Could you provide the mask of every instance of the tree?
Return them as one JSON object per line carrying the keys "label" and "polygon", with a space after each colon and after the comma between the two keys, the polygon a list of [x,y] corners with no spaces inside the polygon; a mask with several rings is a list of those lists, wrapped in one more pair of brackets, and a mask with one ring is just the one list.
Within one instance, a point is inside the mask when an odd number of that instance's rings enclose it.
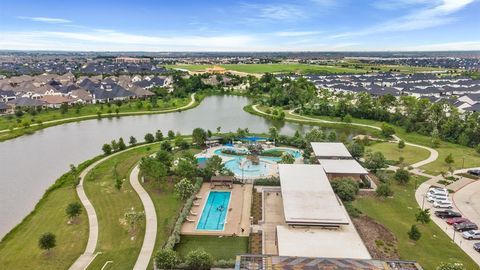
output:
{"label": "tree", "polygon": [[338,179],[332,182],[331,185],[334,191],[341,200],[346,202],[350,202],[354,200],[359,190],[359,187],[358,182],[350,178],[344,178],[342,179]]}
{"label": "tree", "polygon": [[284,152],[281,157],[281,159],[279,163],[282,164],[293,164],[295,161],[295,159],[293,155],[287,152]]}
{"label": "tree", "polygon": [[192,140],[193,144],[195,144],[201,146],[205,145],[205,142],[207,138],[207,133],[201,128],[195,128],[192,133]]}
{"label": "tree", "polygon": [[167,175],[167,169],[165,165],[157,159],[149,157],[145,157],[141,159],[139,166],[139,167],[142,173],[148,178],[152,178],[158,181],[160,181],[163,177]]}
{"label": "tree", "polygon": [[162,141],[163,139],[163,134],[161,130],[157,130],[155,134],[155,140],[158,141]]}
{"label": "tree", "polygon": [[119,138],[118,145],[118,150],[121,151],[126,149],[127,147],[123,139],[124,138]]}
{"label": "tree", "polygon": [[408,235],[411,240],[418,241],[421,237],[421,233],[416,225],[412,225],[410,231],[409,230]]}
{"label": "tree", "polygon": [[206,161],[204,170],[206,178],[210,178],[210,177],[219,173],[224,170],[224,165],[222,164],[222,160],[219,156],[215,155],[214,155]]}
{"label": "tree", "polygon": [[381,183],[377,188],[376,190],[376,194],[378,197],[385,198],[393,195],[393,192],[389,184],[385,183]]}
{"label": "tree", "polygon": [[75,188],[78,184],[80,180],[79,176],[78,175],[78,171],[77,167],[73,164],[70,164],[70,174],[72,177],[74,181],[74,186]]}
{"label": "tree", "polygon": [[333,142],[337,141],[337,135],[335,131],[331,131],[328,135],[328,141]]}
{"label": "tree", "polygon": [[449,167],[449,171],[452,171],[452,165],[453,165],[455,161],[452,154],[451,153],[447,155],[444,161],[445,161],[445,162],[448,166]]}
{"label": "tree", "polygon": [[145,218],[145,213],[142,211],[136,212],[132,207],[132,210],[128,211],[124,214],[124,217],[128,224],[131,233],[135,233],[137,224]]}
{"label": "tree", "polygon": [[134,136],[130,136],[129,143],[131,146],[134,146],[137,142],[136,138]]}
{"label": "tree", "polygon": [[405,141],[404,140],[400,140],[398,143],[398,148],[401,149],[405,148]]}
{"label": "tree", "polygon": [[343,120],[342,118],[343,122],[348,123],[348,124],[352,123],[353,119],[351,115],[350,114],[346,114],[343,118]]}
{"label": "tree", "polygon": [[423,209],[425,210],[419,209],[419,211],[416,215],[416,221],[421,222],[419,223],[425,224],[429,223],[431,221],[430,214],[430,209]]}
{"label": "tree", "polygon": [[102,146],[102,150],[104,153],[104,155],[110,155],[112,153],[112,149],[110,145],[111,144],[105,144]]}
{"label": "tree", "polygon": [[353,142],[353,143],[349,145],[349,152],[351,153],[352,157],[356,158],[356,159],[360,158],[364,155],[365,149],[364,145],[363,144],[356,141]]}
{"label": "tree", "polygon": [[68,111],[68,105],[66,103],[62,103],[60,107],[60,110],[61,114],[66,114]]}
{"label": "tree", "polygon": [[198,173],[196,159],[194,161],[187,159],[180,159],[175,169],[175,174],[180,177],[185,178],[191,179],[195,177]]}
{"label": "tree", "polygon": [[172,147],[170,142],[168,141],[164,141],[161,143],[161,147],[159,147],[163,150],[170,152],[172,151]]}
{"label": "tree", "polygon": [[175,185],[175,193],[184,201],[186,201],[195,191],[194,185],[191,182],[191,181],[185,178],[184,178],[181,180],[176,184]]}
{"label": "tree", "polygon": [[70,221],[72,221],[80,215],[82,211],[82,205],[78,202],[69,203],[65,211]]}
{"label": "tree", "polygon": [[383,123],[381,127],[381,133],[384,137],[388,138],[395,134],[395,129],[391,126],[385,123]]}
{"label": "tree", "polygon": [[270,127],[269,130],[269,134],[270,138],[276,141],[278,139],[279,133],[277,128],[275,127]]}
{"label": "tree", "polygon": [[146,143],[153,143],[155,140],[155,136],[154,138],[153,134],[149,133],[147,133],[144,137]]}
{"label": "tree", "polygon": [[167,170],[169,170],[172,166],[174,156],[169,152],[163,149],[161,149],[156,153],[155,158],[166,166]]}
{"label": "tree", "polygon": [[467,270],[462,263],[442,263],[435,269],[438,270]]}
{"label": "tree", "polygon": [[169,130],[167,135],[170,140],[174,139],[175,138],[175,134],[173,130]]}
{"label": "tree", "polygon": [[185,262],[188,268],[188,269],[203,270],[208,270],[212,267],[213,261],[213,259],[211,255],[203,250],[199,249],[195,249],[197,250],[190,251],[187,255],[185,259]]}
{"label": "tree", "polygon": [[171,249],[160,249],[155,256],[155,263],[157,268],[162,269],[172,269],[179,263],[179,259],[175,251]]}
{"label": "tree", "polygon": [[408,183],[410,179],[410,175],[409,171],[406,170],[402,168],[401,168],[397,170],[394,175],[394,179],[400,184],[404,185]]}
{"label": "tree", "polygon": [[48,252],[53,248],[56,246],[56,236],[52,233],[47,232],[49,233],[44,233],[39,239],[39,240],[38,244],[40,248],[47,251]]}
{"label": "tree", "polygon": [[373,170],[371,171],[375,172],[379,169],[384,168],[386,165],[386,159],[384,155],[380,152],[375,152],[367,151],[366,155],[365,156],[365,160],[364,164],[366,168]]}

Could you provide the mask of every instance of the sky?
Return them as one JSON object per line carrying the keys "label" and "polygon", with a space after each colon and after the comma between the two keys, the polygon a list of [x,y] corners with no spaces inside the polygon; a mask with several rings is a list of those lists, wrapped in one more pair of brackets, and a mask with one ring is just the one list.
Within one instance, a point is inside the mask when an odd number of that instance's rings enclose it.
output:
{"label": "sky", "polygon": [[102,0],[62,1],[42,0],[0,0],[0,49],[21,50],[117,51],[357,51],[480,50],[480,0],[296,0],[273,1],[199,0],[194,1]]}

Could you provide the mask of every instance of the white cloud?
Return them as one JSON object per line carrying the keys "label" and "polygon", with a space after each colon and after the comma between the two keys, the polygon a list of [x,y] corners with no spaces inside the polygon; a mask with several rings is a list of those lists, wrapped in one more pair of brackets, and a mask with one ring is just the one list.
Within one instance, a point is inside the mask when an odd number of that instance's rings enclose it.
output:
{"label": "white cloud", "polygon": [[18,19],[27,20],[38,22],[50,23],[57,24],[67,23],[71,23],[72,21],[66,19],[60,18],[42,17],[33,17],[21,16],[17,16]]}
{"label": "white cloud", "polygon": [[307,17],[305,12],[299,6],[287,4],[243,4],[242,7],[244,10],[247,17],[246,19],[250,21],[296,21]]}
{"label": "white cloud", "polygon": [[[377,26],[366,28],[361,30],[332,35],[331,38],[344,38],[369,35],[385,32],[390,32],[407,31],[424,29],[444,25],[450,23],[456,19],[452,14],[464,8],[475,0],[442,0],[440,1],[433,1],[434,5],[429,5],[426,7],[418,8],[410,13],[402,17],[387,21]],[[419,4],[427,1],[413,0],[409,2],[415,2]]]}
{"label": "white cloud", "polygon": [[281,31],[279,32],[275,32],[274,34],[275,36],[284,37],[297,37],[306,36],[317,35],[323,32],[321,31]]}

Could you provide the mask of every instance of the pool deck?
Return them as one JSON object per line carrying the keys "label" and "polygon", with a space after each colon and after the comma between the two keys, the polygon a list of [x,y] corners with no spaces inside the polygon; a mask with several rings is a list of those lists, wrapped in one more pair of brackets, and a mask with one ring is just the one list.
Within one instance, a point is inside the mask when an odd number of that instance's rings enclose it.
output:
{"label": "pool deck", "polygon": [[[197,215],[189,215],[188,220],[194,220],[195,222],[185,221],[181,229],[181,234],[186,235],[204,235],[227,236],[249,236],[250,220],[250,212],[252,197],[253,185],[249,184],[242,185],[234,184],[232,189],[225,187],[216,187],[213,189],[210,188],[210,183],[204,183],[197,195],[201,197],[200,199],[196,200],[191,211]],[[202,212],[210,191],[230,191],[231,193],[229,205],[229,211],[226,218],[226,223],[223,231],[216,231],[198,230],[196,229],[201,216]],[[243,228],[244,232],[240,229]]]}

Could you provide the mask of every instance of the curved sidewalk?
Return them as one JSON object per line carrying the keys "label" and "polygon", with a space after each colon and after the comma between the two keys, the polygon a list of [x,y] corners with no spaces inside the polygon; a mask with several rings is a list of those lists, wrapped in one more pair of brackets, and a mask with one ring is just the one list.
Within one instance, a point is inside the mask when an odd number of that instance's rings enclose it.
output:
{"label": "curved sidewalk", "polygon": [[[187,109],[193,105],[195,101],[195,92],[191,96],[191,100],[188,104],[178,108],[169,109],[165,110],[157,111],[148,111],[126,112],[121,112],[117,114],[101,114],[100,116],[129,116],[136,115],[155,114],[159,114],[172,112],[181,111]],[[53,120],[44,122],[40,124],[36,123],[37,124],[31,124],[30,127],[35,127],[35,126],[51,124],[58,123],[62,124],[62,121],[66,123],[77,120],[87,120],[92,119],[99,116],[98,115],[86,115],[84,116],[75,117]],[[24,127],[16,127],[11,130],[7,129],[0,130],[0,133],[3,133],[21,129]]]}
{"label": "curved sidewalk", "polygon": [[153,202],[148,193],[139,182],[139,165],[137,164],[132,170],[130,176],[130,183],[136,192],[139,196],[142,202],[145,213],[146,225],[144,240],[138,257],[136,262],[133,268],[135,270],[145,270],[148,266],[154,250],[155,246],[157,231],[157,217],[155,209]]}

